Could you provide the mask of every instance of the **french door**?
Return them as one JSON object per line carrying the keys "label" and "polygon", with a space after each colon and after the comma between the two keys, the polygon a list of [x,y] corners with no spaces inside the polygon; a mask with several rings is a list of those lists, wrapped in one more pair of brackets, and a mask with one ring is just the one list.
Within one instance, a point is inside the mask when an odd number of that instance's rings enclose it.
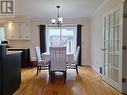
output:
{"label": "french door", "polygon": [[109,13],[104,16],[104,30],[103,28],[104,33],[102,34],[104,34],[103,39],[104,37],[104,48],[102,50],[103,56],[104,54],[103,61],[103,80],[104,80],[121,92],[122,92],[122,9],[120,6],[114,9]]}

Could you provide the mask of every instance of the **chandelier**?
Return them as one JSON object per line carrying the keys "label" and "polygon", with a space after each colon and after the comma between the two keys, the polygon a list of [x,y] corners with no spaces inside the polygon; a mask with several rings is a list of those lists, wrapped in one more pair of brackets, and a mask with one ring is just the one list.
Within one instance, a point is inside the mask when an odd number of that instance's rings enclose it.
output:
{"label": "chandelier", "polygon": [[60,17],[59,12],[60,6],[56,6],[56,7],[58,10],[57,17],[54,19],[55,18],[51,19],[52,24],[54,25],[55,24],[59,27],[62,25],[63,19],[64,18]]}

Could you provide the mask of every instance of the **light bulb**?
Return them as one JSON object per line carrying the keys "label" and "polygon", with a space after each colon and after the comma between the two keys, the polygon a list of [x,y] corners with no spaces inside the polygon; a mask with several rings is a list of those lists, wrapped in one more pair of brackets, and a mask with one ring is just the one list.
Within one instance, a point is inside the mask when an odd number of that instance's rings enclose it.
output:
{"label": "light bulb", "polygon": [[63,22],[63,18],[61,17],[59,17],[58,20],[61,24]]}
{"label": "light bulb", "polygon": [[54,25],[56,21],[56,19],[53,19],[51,21]]}

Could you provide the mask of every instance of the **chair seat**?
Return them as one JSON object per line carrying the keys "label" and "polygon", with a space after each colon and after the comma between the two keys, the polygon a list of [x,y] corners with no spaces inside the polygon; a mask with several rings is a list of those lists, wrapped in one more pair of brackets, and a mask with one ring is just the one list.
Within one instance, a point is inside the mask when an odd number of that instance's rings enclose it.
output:
{"label": "chair seat", "polygon": [[44,60],[40,60],[37,62],[43,62],[44,64]]}
{"label": "chair seat", "polygon": [[77,62],[78,61],[74,61],[70,62],[65,62],[68,64],[76,64]]}
{"label": "chair seat", "polygon": [[73,63],[67,63],[66,67],[68,68],[66,69],[75,69],[77,64]]}
{"label": "chair seat", "polygon": [[51,71],[66,71],[66,69],[56,68],[52,69],[54,70],[51,69]]}
{"label": "chair seat", "polygon": [[37,66],[49,67],[49,62],[44,62],[44,60],[40,60]]}

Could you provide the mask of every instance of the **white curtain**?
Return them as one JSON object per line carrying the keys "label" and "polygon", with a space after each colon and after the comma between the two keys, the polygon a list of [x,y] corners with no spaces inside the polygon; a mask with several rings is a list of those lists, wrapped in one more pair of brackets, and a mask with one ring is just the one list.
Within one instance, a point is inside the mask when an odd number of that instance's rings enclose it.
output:
{"label": "white curtain", "polygon": [[53,47],[57,46],[55,47],[62,46],[66,46],[67,48],[67,52],[74,52],[76,50],[77,40],[77,26],[67,26],[57,27],[47,26],[46,29],[46,50],[49,51],[49,47]]}

